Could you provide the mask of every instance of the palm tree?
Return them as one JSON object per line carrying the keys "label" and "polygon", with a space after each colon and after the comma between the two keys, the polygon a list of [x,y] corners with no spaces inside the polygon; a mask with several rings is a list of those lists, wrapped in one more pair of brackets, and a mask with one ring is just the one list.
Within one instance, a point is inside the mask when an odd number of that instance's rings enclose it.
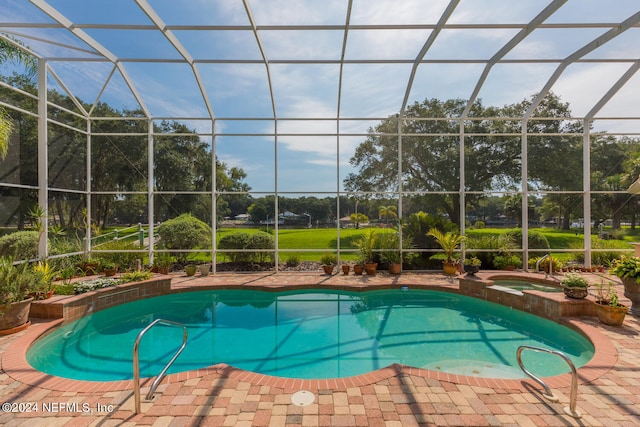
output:
{"label": "palm tree", "polygon": [[392,205],[388,206],[380,206],[378,210],[379,212],[379,217],[380,219],[385,218],[385,225],[387,225],[388,227],[389,218],[397,218],[397,207]]}
{"label": "palm tree", "polygon": [[[27,75],[34,77],[37,73],[37,60],[25,50],[17,46],[23,44],[9,35],[1,33],[0,36],[0,64],[10,62],[16,62],[24,64]],[[8,152],[9,138],[13,130],[13,124],[10,118],[4,109],[0,108],[0,159],[4,159]]]}

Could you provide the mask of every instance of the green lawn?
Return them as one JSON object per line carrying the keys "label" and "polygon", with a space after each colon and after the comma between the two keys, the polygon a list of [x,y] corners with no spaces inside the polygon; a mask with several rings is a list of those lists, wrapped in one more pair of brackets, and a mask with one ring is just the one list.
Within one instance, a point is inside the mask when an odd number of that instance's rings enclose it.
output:
{"label": "green lawn", "polygon": [[[302,261],[319,261],[320,256],[328,250],[337,248],[338,232],[334,227],[324,229],[280,229],[278,246],[280,250],[280,259],[285,260],[291,256],[295,256]],[[583,234],[570,231],[545,228],[536,228],[529,231],[538,231],[547,238],[552,249],[574,249],[579,253],[583,247]],[[340,229],[340,246],[343,259],[350,260],[357,258],[355,240],[370,230],[374,230],[380,233],[392,232],[395,230],[389,229],[373,228],[375,229]],[[593,236],[594,248],[599,244],[604,244],[606,248],[619,249],[632,249],[628,242],[638,239],[633,237],[622,240],[610,240],[602,241]],[[467,236],[498,235],[506,233],[509,229],[497,228],[485,228],[467,230]],[[218,230],[218,239],[225,234],[243,231],[250,233],[258,232],[259,228],[245,229],[235,229],[223,228]],[[556,252],[551,254],[563,261],[573,260],[573,255],[568,252]]]}
{"label": "green lawn", "polygon": [[[337,249],[338,235],[337,229],[333,228],[327,228],[325,229],[280,229],[279,233],[278,246],[280,250],[285,250],[280,252],[280,259],[285,260],[291,256],[295,256],[302,261],[319,261],[322,254],[331,249]],[[341,259],[354,260],[358,256],[355,241],[361,236],[370,230],[374,230],[379,233],[385,233],[392,232],[395,230],[389,229],[374,228],[376,229],[340,229],[340,239]],[[219,239],[223,236],[230,233],[239,232],[255,233],[260,229],[234,229],[224,228],[218,230],[217,238]],[[301,252],[297,249],[305,249]],[[290,252],[286,250],[294,250]],[[346,251],[354,251],[351,253]]]}

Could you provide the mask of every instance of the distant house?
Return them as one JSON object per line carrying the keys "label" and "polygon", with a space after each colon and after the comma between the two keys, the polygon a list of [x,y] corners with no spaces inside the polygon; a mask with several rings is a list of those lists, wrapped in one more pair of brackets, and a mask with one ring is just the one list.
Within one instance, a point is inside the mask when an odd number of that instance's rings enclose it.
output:
{"label": "distant house", "polygon": [[250,215],[248,214],[240,214],[236,216],[235,215],[234,220],[239,221],[249,221],[250,219]]}

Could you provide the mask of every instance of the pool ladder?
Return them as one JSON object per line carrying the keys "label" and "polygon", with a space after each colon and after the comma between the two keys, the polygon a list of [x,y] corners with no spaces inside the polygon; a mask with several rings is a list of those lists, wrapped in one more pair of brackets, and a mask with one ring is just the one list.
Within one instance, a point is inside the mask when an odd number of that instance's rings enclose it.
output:
{"label": "pool ladder", "polygon": [[548,271],[545,271],[545,279],[550,275],[552,274],[553,265],[553,261],[551,258],[550,254],[546,254],[543,256],[538,260],[537,261],[535,267],[537,273],[540,265],[545,259],[549,258],[549,267]]}
{"label": "pool ladder", "polygon": [[175,322],[163,319],[156,319],[139,333],[134,343],[133,352],[134,395],[135,397],[135,413],[138,414],[141,412],[140,380],[139,357],[139,346],[142,338],[150,329],[159,324],[170,326],[183,327],[183,340],[182,345],[156,378],[152,384],[146,396],[146,400],[151,400],[157,387],[165,376],[167,371],[177,358],[182,352],[186,346],[187,338],[187,329],[185,325]]}
{"label": "pool ladder", "polygon": [[531,350],[537,352],[544,352],[556,355],[562,358],[569,366],[571,370],[571,382],[570,403],[569,407],[565,407],[564,410],[566,414],[574,418],[581,418],[581,414],[576,408],[578,383],[577,372],[575,366],[569,357],[562,352],[538,347],[537,347],[523,345],[518,348],[516,356],[521,369],[530,377],[543,387],[545,391],[542,395],[549,400],[556,402],[559,400],[553,393],[543,380],[533,374],[525,368],[521,359],[521,355],[524,350]]}

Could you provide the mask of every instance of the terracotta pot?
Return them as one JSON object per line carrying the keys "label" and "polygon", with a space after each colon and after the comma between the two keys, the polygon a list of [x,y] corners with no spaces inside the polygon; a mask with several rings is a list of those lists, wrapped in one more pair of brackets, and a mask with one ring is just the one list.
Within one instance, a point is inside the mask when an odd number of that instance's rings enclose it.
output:
{"label": "terracotta pot", "polygon": [[367,275],[375,275],[376,273],[378,263],[365,263],[365,268]]}
{"label": "terracotta pot", "polygon": [[350,271],[350,265],[348,264],[343,264],[342,266],[342,270],[344,275],[348,275]]}
{"label": "terracotta pot", "polygon": [[389,273],[392,274],[400,274],[402,269],[402,264],[400,263],[391,263],[389,266]]}
{"label": "terracotta pot", "polygon": [[596,303],[595,306],[596,315],[597,315],[601,323],[612,326],[620,326],[623,322],[626,314],[629,308],[625,306],[618,306],[614,307],[607,304],[602,304]]}
{"label": "terracotta pot", "polygon": [[115,276],[118,270],[117,267],[116,268],[108,269],[103,269],[103,272],[105,276],[110,277]]}
{"label": "terracotta pot", "polygon": [[323,270],[326,275],[330,275],[333,273],[334,267],[333,265],[322,265]]}
{"label": "terracotta pot", "polygon": [[357,264],[359,265],[354,265],[354,274],[357,275],[362,275],[365,267],[361,264]]}
{"label": "terracotta pot", "polygon": [[34,299],[35,298],[31,297],[25,300],[0,306],[0,327],[0,331],[4,331],[15,330],[11,332],[16,332],[20,330],[19,326],[27,325],[31,304]]}

